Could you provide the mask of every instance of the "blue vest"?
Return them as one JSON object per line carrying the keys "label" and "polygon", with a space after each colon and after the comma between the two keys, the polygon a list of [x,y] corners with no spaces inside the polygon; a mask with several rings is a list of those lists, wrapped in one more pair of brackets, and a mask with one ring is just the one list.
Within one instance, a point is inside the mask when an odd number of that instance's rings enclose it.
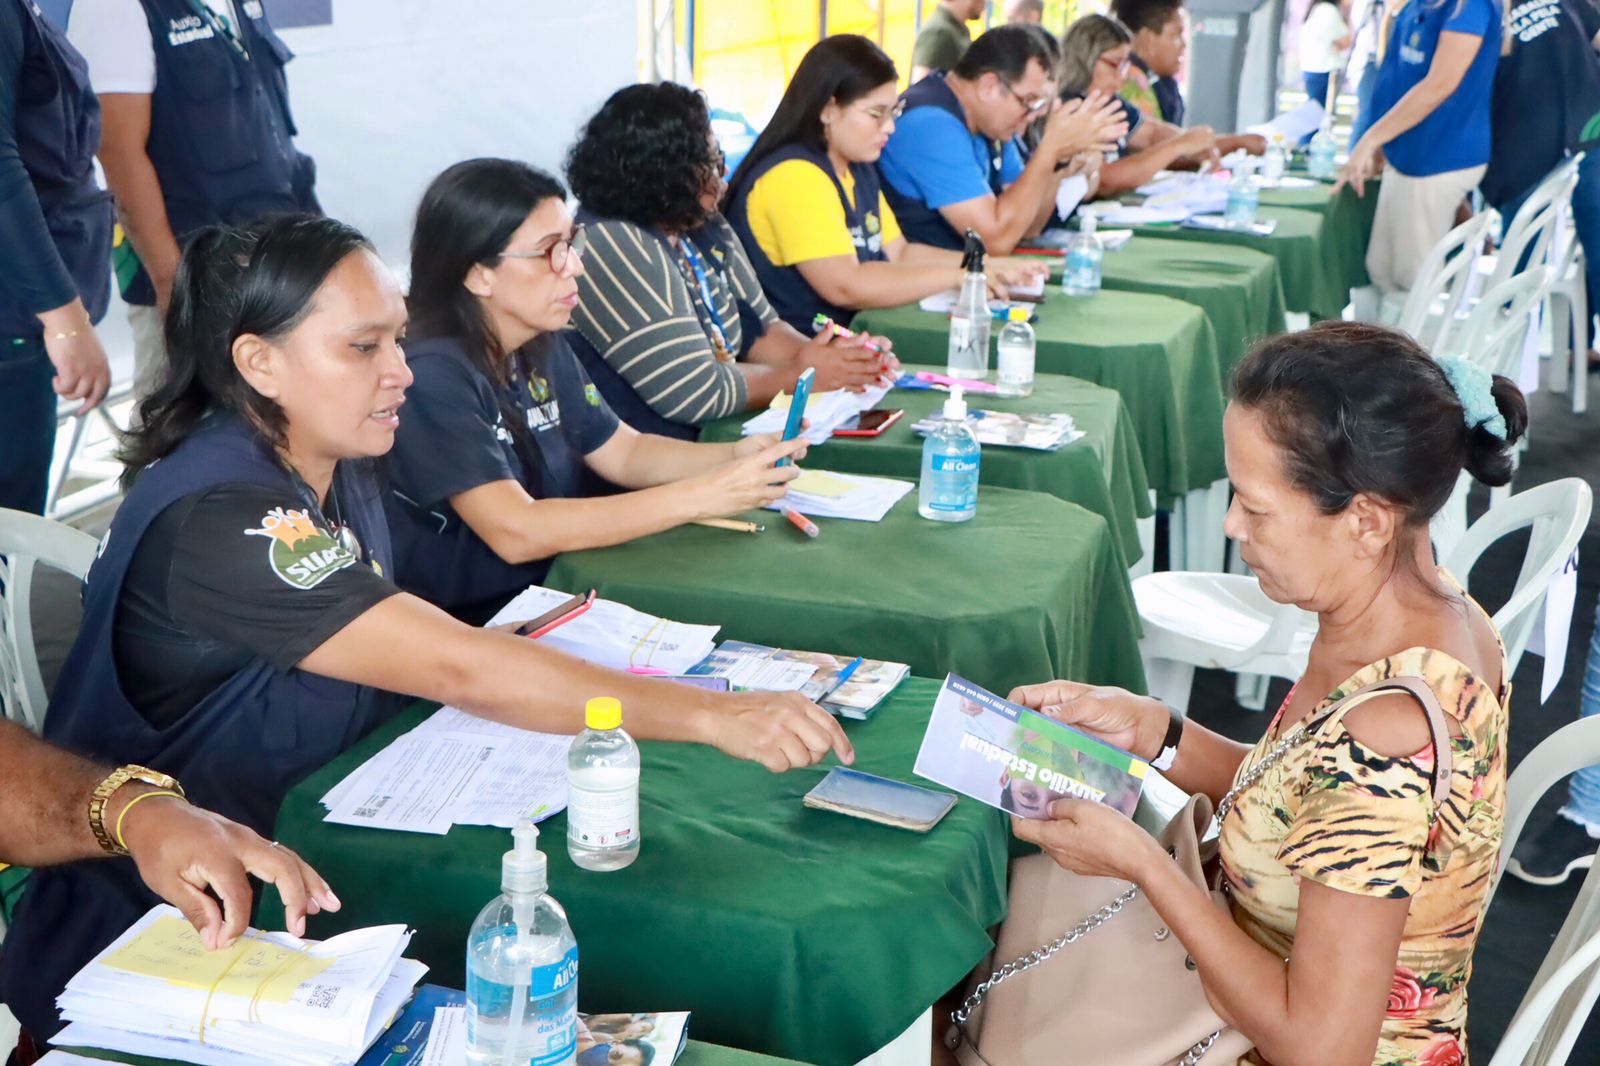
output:
{"label": "blue vest", "polygon": [[[92,161],[99,147],[101,129],[99,104],[90,86],[86,62],[57,26],[46,20],[31,0],[16,0],[23,13],[24,54],[18,75],[15,135],[19,155],[34,189],[56,248],[93,322],[104,316],[110,293],[109,258],[113,227],[112,197],[96,185]],[[41,330],[33,311],[13,305],[0,291],[0,335],[32,336]]]}
{"label": "blue vest", "polygon": [[[321,211],[313,192],[315,169],[312,159],[296,150],[292,140],[297,130],[291,114],[284,67],[293,55],[267,23],[261,0],[236,0],[237,32],[248,58],[213,20],[203,0],[140,0],[149,21],[156,62],[156,88],[151,98],[151,128],[146,148],[159,180],[172,232],[180,241],[201,227],[216,223],[241,224],[268,214]],[[143,271],[123,295],[131,303],[154,304],[154,291]]]}
{"label": "blue vest", "polygon": [[[122,585],[137,546],[149,525],[173,502],[216,485],[244,482],[295,492],[290,474],[237,418],[225,415],[212,420],[139,477],[118,511],[86,582],[83,622],[52,696],[44,737],[111,766],[136,762],[177,776],[192,801],[270,836],[282,800],[295,783],[331,760],[399,708],[399,700],[388,693],[295,670],[281,672],[263,659],[251,662],[170,727],[154,730],[124,696],[112,661],[113,627]],[[34,872],[0,954],[0,995],[31,1035],[48,1040],[60,1026],[53,1000],[71,976],[160,899],[143,886],[131,858],[93,860]],[[372,475],[347,463],[335,474],[341,517],[352,526],[369,559],[392,573],[391,544]],[[271,539],[251,537],[249,550],[270,550]]]}
{"label": "blue vest", "polygon": [[781,319],[808,337],[814,332],[812,322],[817,314],[824,314],[845,326],[853,316],[855,311],[832,304],[815,291],[795,266],[780,266],[772,262],[757,241],[749,224],[748,192],[763,175],[784,162],[800,158],[815,165],[832,181],[843,209],[858,262],[883,261],[882,222],[879,213],[881,182],[875,165],[851,163],[854,186],[853,204],[827,156],[797,143],[785,147],[760,162],[741,188],[741,193],[731,207],[729,220],[750,258],[763,289]]}
{"label": "blue vest", "polygon": [[[964,236],[953,228],[939,212],[922,201],[901,194],[891,182],[884,181],[883,191],[907,241],[960,251],[964,245]],[[921,107],[933,107],[945,111],[966,125],[967,116],[960,102],[946,81],[946,72],[934,71],[910,87],[901,97],[907,111]],[[1003,191],[1001,167],[1002,149],[992,141],[987,141],[989,153],[988,180],[992,193],[998,197]]]}

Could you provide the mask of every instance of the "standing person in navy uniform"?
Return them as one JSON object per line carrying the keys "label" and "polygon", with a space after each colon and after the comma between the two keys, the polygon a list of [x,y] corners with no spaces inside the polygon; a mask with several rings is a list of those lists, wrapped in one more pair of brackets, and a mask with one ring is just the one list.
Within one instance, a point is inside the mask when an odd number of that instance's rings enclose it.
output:
{"label": "standing person in navy uniform", "polygon": [[109,253],[112,229],[110,198],[96,186],[92,163],[100,135],[99,108],[89,87],[84,61],[30,0],[0,0],[0,420],[6,442],[0,449],[0,507],[43,513],[55,435],[57,397],[83,401],[82,411],[96,406],[108,391],[110,375],[106,357],[91,325],[104,314],[109,297]]}
{"label": "standing person in navy uniform", "polygon": [[182,243],[200,227],[218,223],[239,224],[270,213],[318,212],[312,159],[297,150],[284,68],[292,54],[270,27],[261,0],[72,0],[67,34],[88,60],[91,79],[103,109],[106,136],[99,155],[127,237],[118,250],[118,275],[135,335],[136,393],[142,397],[153,388],[162,354],[161,315],[168,302]]}
{"label": "standing person in navy uniform", "polygon": [[[131,762],[179,779],[195,803],[267,835],[288,790],[395,712],[399,692],[448,703],[486,717],[543,732],[577,733],[587,697],[615,694],[628,707],[630,731],[639,737],[705,743],[776,770],[817,762],[831,749],[848,762],[851,748],[833,717],[794,693],[713,693],[595,667],[508,632],[472,628],[394,587],[392,553],[372,460],[391,449],[411,374],[400,346],[407,313],[397,284],[360,233],[334,220],[293,215],[242,230],[210,228],[195,236],[179,265],[166,337],[171,358],[126,444],[129,488],[86,583],[83,624],[52,696],[45,739],[106,761]],[[53,1001],[70,977],[156,902],[126,860],[75,864],[34,872],[0,954],[0,995],[33,1038],[51,1039],[61,1024]]]}
{"label": "standing person in navy uniform", "polygon": [[[818,313],[846,324],[858,310],[897,306],[961,286],[960,252],[907,240],[882,188],[876,164],[900,117],[895,64],[876,44],[861,35],[832,35],[812,47],[801,61],[773,117],[735,173],[726,196],[728,215],[777,314],[796,329],[807,330]],[[1025,284],[1043,272],[1038,265],[997,258],[988,261],[988,272],[1002,297],[1008,284]]]}
{"label": "standing person in navy uniform", "polygon": [[[541,581],[556,553],[619,544],[690,522],[755,509],[783,496],[796,467],[773,468],[778,459],[804,455],[804,437],[780,444],[775,436],[752,436],[731,444],[698,443],[639,431],[620,421],[588,377],[563,332],[577,306],[585,236],[566,208],[564,190],[558,180],[519,161],[477,158],[451,166],[431,183],[420,204],[412,241],[409,356],[417,379],[387,468],[393,490],[387,500],[403,587],[468,621],[483,621],[529,584]],[[582,498],[588,473],[628,491],[598,498]]]}

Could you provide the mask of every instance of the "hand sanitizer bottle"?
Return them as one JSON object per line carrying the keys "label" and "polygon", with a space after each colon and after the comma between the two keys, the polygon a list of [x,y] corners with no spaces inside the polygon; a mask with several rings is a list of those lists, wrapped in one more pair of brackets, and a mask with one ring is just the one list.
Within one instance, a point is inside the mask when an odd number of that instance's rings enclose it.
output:
{"label": "hand sanitizer bottle", "polygon": [[967,408],[960,386],[955,386],[943,407],[943,418],[925,440],[923,448],[918,509],[923,518],[943,522],[963,522],[971,519],[976,513],[981,448],[967,421]]}
{"label": "hand sanitizer bottle", "polygon": [[1310,142],[1308,157],[1308,169],[1311,177],[1324,181],[1333,180],[1337,174],[1336,156],[1337,152],[1337,140],[1332,130],[1332,117],[1325,119],[1320,129]]}
{"label": "hand sanitizer bottle", "polygon": [[588,700],[585,710],[586,729],[575,738],[568,755],[569,804],[568,809],[568,854],[576,866],[598,872],[622,869],[637,859],[640,847],[639,797],[640,755],[636,742],[622,729],[621,703],[614,698],[601,697]]}
{"label": "hand sanitizer bottle", "polygon": [[984,272],[984,246],[974,231],[969,229],[962,267],[966,271],[958,299],[951,313],[947,363],[947,375],[978,381],[986,378],[989,372],[990,313],[988,303],[987,281]]}
{"label": "hand sanitizer bottle", "polygon": [[1036,360],[1036,339],[1034,331],[1028,322],[1029,313],[1026,307],[1012,306],[1008,312],[1008,321],[1001,331],[997,345],[997,392],[1002,397],[1026,397],[1033,391]]}
{"label": "hand sanitizer bottle", "polygon": [[1253,173],[1253,162],[1246,157],[1241,157],[1235,165],[1233,177],[1229,187],[1225,221],[1230,228],[1246,229],[1256,221],[1260,204],[1260,183]]}
{"label": "hand sanitizer bottle", "polygon": [[502,860],[502,892],[481,911],[470,929],[467,945],[467,1059],[475,1066],[572,1066],[576,1059],[578,950],[562,906],[547,894],[547,859],[537,848],[538,828],[524,816],[513,831],[514,846]]}
{"label": "hand sanitizer bottle", "polygon": [[1081,219],[1079,232],[1070,243],[1066,254],[1062,283],[1063,292],[1072,296],[1092,296],[1101,290],[1104,248],[1096,232],[1098,222],[1094,216],[1088,215]]}

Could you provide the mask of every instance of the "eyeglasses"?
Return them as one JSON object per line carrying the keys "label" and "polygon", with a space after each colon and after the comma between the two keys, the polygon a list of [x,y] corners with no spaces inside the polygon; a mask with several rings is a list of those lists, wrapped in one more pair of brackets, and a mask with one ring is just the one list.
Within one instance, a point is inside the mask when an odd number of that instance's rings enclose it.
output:
{"label": "eyeglasses", "polygon": [[1001,79],[1000,82],[1006,89],[1024,108],[1026,113],[1030,115],[1036,115],[1042,111],[1049,105],[1051,98],[1048,96],[1032,99],[1020,95],[1011,84]]}
{"label": "eyeglasses", "polygon": [[1109,55],[1102,55],[1096,62],[1104,64],[1112,69],[1120,76],[1125,76],[1130,68],[1131,64],[1131,59],[1125,58],[1119,62],[1112,60]]}
{"label": "eyeglasses", "polygon": [[500,259],[546,260],[553,273],[561,273],[568,268],[569,264],[576,264],[586,252],[588,241],[585,226],[581,224],[576,225],[568,237],[555,241],[547,250],[518,252],[508,251],[500,253]]}
{"label": "eyeglasses", "polygon": [[902,99],[891,106],[881,106],[859,109],[866,115],[882,127],[901,118],[905,112],[906,104]]}

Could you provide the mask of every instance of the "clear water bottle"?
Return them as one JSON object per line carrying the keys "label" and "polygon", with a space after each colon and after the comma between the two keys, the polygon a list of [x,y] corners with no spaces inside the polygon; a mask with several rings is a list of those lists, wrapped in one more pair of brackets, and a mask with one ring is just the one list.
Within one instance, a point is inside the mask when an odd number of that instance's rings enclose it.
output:
{"label": "clear water bottle", "polygon": [[1232,180],[1229,186],[1225,217],[1225,221],[1230,228],[1245,229],[1256,221],[1260,205],[1260,184],[1253,172],[1253,164],[1246,158],[1241,158],[1235,166]]}
{"label": "clear water bottle", "polygon": [[1008,319],[999,336],[997,344],[997,391],[999,395],[1009,397],[1026,397],[1033,391],[1036,360],[1036,339],[1034,331],[1028,322],[1029,311],[1025,308],[1013,306],[1008,312]]}
{"label": "clear water bottle", "polygon": [[1069,244],[1065,260],[1062,284],[1063,293],[1073,296],[1089,296],[1097,293],[1101,290],[1104,248],[1096,233],[1097,221],[1094,216],[1084,216],[1080,222],[1080,230]]}
{"label": "clear water bottle", "polygon": [[1332,130],[1332,118],[1325,120],[1317,133],[1310,142],[1308,157],[1308,169],[1312,178],[1325,181],[1333,180],[1337,175],[1337,140]]}
{"label": "clear water bottle", "polygon": [[513,832],[514,846],[502,860],[502,893],[484,907],[470,929],[467,946],[467,1059],[476,1066],[498,1066],[507,1062],[534,1066],[569,1066],[576,1061],[578,950],[562,906],[548,894],[546,858],[537,848],[538,830],[530,818],[521,819]]}
{"label": "clear water bottle", "polygon": [[918,507],[919,514],[926,519],[945,522],[963,522],[971,519],[976,513],[980,466],[980,447],[975,435],[967,423],[967,408],[960,387],[955,386],[943,406],[943,418],[924,441]]}
{"label": "clear water bottle", "polygon": [[957,302],[951,313],[946,372],[949,376],[972,380],[983,380],[989,374],[989,346],[991,322],[984,265],[984,249],[981,241],[973,231],[968,230],[966,248],[962,265],[965,273]]}
{"label": "clear water bottle", "polygon": [[1289,149],[1286,139],[1282,133],[1272,133],[1262,165],[1262,184],[1268,187],[1275,188],[1281,185],[1287,168]]}
{"label": "clear water bottle", "polygon": [[608,871],[625,868],[637,858],[640,846],[639,800],[640,754],[636,743],[622,728],[621,703],[613,697],[600,697],[588,700],[585,709],[586,729],[575,738],[568,755],[569,803],[567,813],[569,856],[576,865],[587,870]]}

